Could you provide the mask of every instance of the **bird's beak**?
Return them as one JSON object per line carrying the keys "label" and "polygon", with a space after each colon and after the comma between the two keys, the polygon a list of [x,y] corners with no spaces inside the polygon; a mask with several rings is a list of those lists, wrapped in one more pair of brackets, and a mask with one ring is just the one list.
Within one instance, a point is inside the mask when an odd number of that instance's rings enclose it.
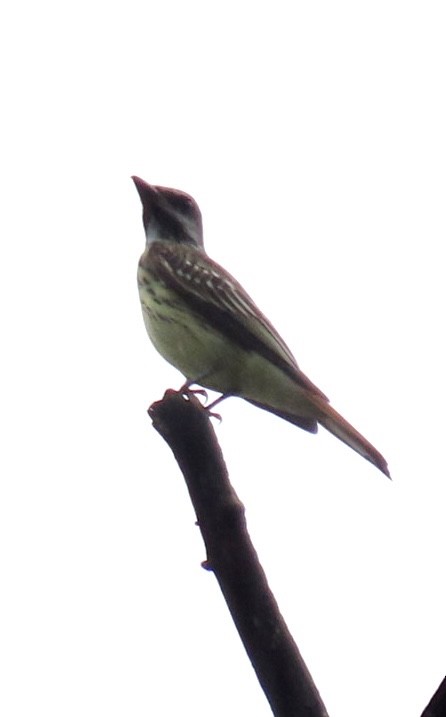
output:
{"label": "bird's beak", "polygon": [[131,179],[133,180],[143,205],[144,206],[153,199],[153,198],[156,193],[156,188],[146,182],[142,179],[136,176],[132,176]]}

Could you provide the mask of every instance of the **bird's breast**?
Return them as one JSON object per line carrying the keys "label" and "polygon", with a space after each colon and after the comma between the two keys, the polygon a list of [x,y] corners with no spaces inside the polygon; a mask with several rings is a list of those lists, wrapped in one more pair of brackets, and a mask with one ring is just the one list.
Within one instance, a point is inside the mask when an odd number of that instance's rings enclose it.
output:
{"label": "bird's breast", "polygon": [[138,270],[138,286],[144,321],[148,335],[158,352],[188,379],[220,392],[235,392],[240,382],[238,376],[243,370],[246,363],[245,352],[236,345],[232,345],[220,332],[188,306],[183,297],[179,295],[159,277],[154,275],[150,269],[140,264]]}

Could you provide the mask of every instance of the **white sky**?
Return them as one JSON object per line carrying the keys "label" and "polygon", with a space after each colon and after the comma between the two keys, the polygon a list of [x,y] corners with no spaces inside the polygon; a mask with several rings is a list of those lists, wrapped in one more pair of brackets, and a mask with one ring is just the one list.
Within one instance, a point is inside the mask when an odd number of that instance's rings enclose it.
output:
{"label": "white sky", "polygon": [[303,370],[329,395],[333,403],[387,458],[394,482],[322,430],[316,438],[234,398],[222,405],[223,424],[216,428],[234,485],[246,507],[249,529],[284,616],[316,681],[331,717],[418,717],[446,672],[445,485],[445,192],[446,188],[445,9],[443,2],[201,2],[20,2],[4,4],[0,17],[1,89],[1,189],[2,425],[0,520],[0,713],[9,717],[29,715],[97,717],[192,714],[196,717],[270,715],[213,576],[200,568],[204,550],[181,475],[167,447],[151,427],[145,411],[169,387],[180,387],[182,377],[158,356],[145,335],[136,289],[136,264],[144,243],[139,200],[129,175],[191,192],[203,209],[206,249],[244,284],[293,349]]}

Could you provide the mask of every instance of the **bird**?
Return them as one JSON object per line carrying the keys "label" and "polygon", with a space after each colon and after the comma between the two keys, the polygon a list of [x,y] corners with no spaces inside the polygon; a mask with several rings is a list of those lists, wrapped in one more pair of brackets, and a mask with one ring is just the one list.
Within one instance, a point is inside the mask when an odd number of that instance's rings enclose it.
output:
{"label": "bird", "polygon": [[135,175],[133,180],[142,204],[146,247],[138,263],[137,280],[143,317],[147,333],[158,352],[185,376],[184,390],[195,384],[222,394],[212,405],[230,396],[240,397],[252,404],[276,415],[308,432],[316,433],[319,424],[373,464],[390,479],[387,462],[377,449],[334,409],[325,395],[300,369],[291,351],[277,331],[237,280],[226,270],[208,256],[204,248],[202,217],[197,203],[190,195],[180,190],[150,184]]}

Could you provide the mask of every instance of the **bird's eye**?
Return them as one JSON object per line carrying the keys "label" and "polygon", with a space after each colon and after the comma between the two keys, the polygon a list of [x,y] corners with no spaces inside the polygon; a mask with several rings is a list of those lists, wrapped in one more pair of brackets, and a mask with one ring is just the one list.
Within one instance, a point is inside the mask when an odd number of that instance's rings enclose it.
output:
{"label": "bird's eye", "polygon": [[193,200],[189,196],[185,195],[181,195],[176,197],[176,207],[178,211],[183,212],[189,212],[193,206]]}

